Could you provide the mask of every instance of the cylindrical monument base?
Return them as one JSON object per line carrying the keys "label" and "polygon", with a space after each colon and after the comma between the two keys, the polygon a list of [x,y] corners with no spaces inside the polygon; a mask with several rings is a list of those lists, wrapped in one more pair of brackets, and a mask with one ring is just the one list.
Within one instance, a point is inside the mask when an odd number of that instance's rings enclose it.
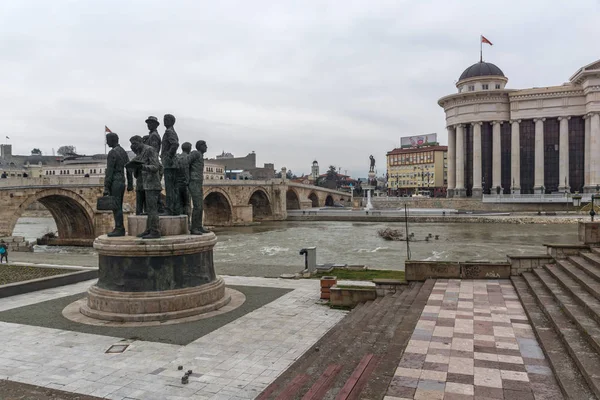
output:
{"label": "cylindrical monument base", "polygon": [[89,289],[87,303],[80,308],[80,312],[89,317],[108,321],[135,322],[162,321],[188,317],[216,310],[229,303],[230,297],[226,295],[224,281],[215,274],[213,262],[213,248],[217,241],[213,232],[202,235],[184,235],[166,236],[159,239],[143,239],[131,236],[115,237],[99,236],[93,244],[99,255],[99,276],[98,283]]}

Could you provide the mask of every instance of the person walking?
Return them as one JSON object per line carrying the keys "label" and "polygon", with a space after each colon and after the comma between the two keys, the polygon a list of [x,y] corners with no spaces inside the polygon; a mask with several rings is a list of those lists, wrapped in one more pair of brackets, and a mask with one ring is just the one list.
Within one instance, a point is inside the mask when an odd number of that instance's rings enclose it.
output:
{"label": "person walking", "polygon": [[4,241],[5,240],[0,240],[0,263],[2,263],[2,260],[6,260],[7,265],[8,263],[8,247]]}

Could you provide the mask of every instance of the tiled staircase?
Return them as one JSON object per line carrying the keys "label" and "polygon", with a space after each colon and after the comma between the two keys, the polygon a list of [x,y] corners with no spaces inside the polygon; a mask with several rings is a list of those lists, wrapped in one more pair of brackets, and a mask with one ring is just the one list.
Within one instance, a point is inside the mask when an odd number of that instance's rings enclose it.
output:
{"label": "tiled staircase", "polygon": [[271,399],[285,400],[298,399],[309,400],[334,399],[338,400],[353,399],[379,399],[383,398],[403,351],[412,333],[435,282],[431,280],[426,282],[413,282],[396,292],[359,305],[355,308],[337,325],[262,392],[258,399],[262,400]]}
{"label": "tiled staircase", "polygon": [[512,277],[513,283],[533,326],[539,340],[566,398],[575,399],[593,399],[600,398],[600,249],[592,248],[588,250],[581,250],[578,255],[570,256],[564,259],[556,259],[554,264],[549,264],[518,276]]}

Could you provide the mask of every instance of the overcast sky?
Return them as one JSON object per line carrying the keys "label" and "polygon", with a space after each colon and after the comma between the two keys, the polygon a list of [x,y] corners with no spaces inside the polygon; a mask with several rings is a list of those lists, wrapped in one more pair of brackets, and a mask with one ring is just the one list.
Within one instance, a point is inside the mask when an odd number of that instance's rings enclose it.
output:
{"label": "overcast sky", "polygon": [[117,1],[5,0],[0,3],[0,116],[14,153],[27,154],[36,146],[49,155],[61,145],[73,144],[81,154],[104,152],[104,124],[119,134],[126,149],[130,135],[147,133],[144,121],[148,115],[175,114],[180,142],[206,139],[210,158],[224,150],[241,157],[254,150],[260,163],[273,162],[278,171],[283,165],[297,174],[308,173],[315,158],[323,171],[333,164],[357,177],[366,177],[370,153],[375,156],[379,174],[385,174],[385,153],[399,145],[400,136],[437,132],[442,144],[447,144],[443,111],[436,103],[440,97],[456,92],[455,83],[462,71],[479,59],[479,34],[485,35],[495,45],[484,47],[484,59],[499,66],[509,79],[508,88],[557,85],[566,81],[579,68],[600,58],[600,4],[599,0],[455,1],[302,0],[186,1]]}

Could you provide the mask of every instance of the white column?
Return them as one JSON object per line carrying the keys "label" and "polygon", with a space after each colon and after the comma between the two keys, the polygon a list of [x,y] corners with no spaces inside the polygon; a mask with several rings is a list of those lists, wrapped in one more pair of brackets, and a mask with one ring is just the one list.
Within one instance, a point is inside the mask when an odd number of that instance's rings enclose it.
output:
{"label": "white column", "polygon": [[452,125],[447,127],[448,135],[448,142],[447,165],[447,180],[448,184],[447,189],[447,197],[453,197],[456,184],[456,160],[455,156],[456,152],[456,136],[455,129]]}
{"label": "white column", "polygon": [[474,130],[473,139],[473,182],[472,197],[482,197],[482,159],[481,155],[482,145],[481,132],[482,122],[476,122],[472,124]]}
{"label": "white column", "polygon": [[511,180],[512,184],[511,189],[511,193],[520,194],[520,124],[521,120],[514,120],[509,123],[511,123]]}
{"label": "white column", "polygon": [[465,137],[464,130],[464,125],[458,124],[456,127],[456,145],[455,149],[456,171],[456,183],[454,195],[456,197],[465,197],[464,173],[465,163],[465,148],[464,141]]}
{"label": "white column", "polygon": [[534,169],[534,193],[542,193],[542,188],[544,185],[544,124],[545,118],[538,118],[534,119],[535,125],[535,153],[534,162],[535,160]]}
{"label": "white column", "polygon": [[492,142],[493,157],[492,172],[492,180],[491,193],[494,194],[496,193],[496,188],[502,186],[501,179],[501,129],[502,121],[493,121]]}
{"label": "white column", "polygon": [[558,117],[560,125],[559,136],[559,191],[564,192],[570,192],[569,171],[569,123],[570,117]]}
{"label": "white column", "polygon": [[600,113],[592,113],[589,120],[590,124],[590,183],[594,191],[596,186],[600,184]]}
{"label": "white column", "polygon": [[590,171],[591,161],[594,158],[590,150],[591,146],[591,121],[589,115],[584,115],[585,131],[584,157],[584,191],[587,193],[593,192],[594,190],[591,186],[591,175]]}

